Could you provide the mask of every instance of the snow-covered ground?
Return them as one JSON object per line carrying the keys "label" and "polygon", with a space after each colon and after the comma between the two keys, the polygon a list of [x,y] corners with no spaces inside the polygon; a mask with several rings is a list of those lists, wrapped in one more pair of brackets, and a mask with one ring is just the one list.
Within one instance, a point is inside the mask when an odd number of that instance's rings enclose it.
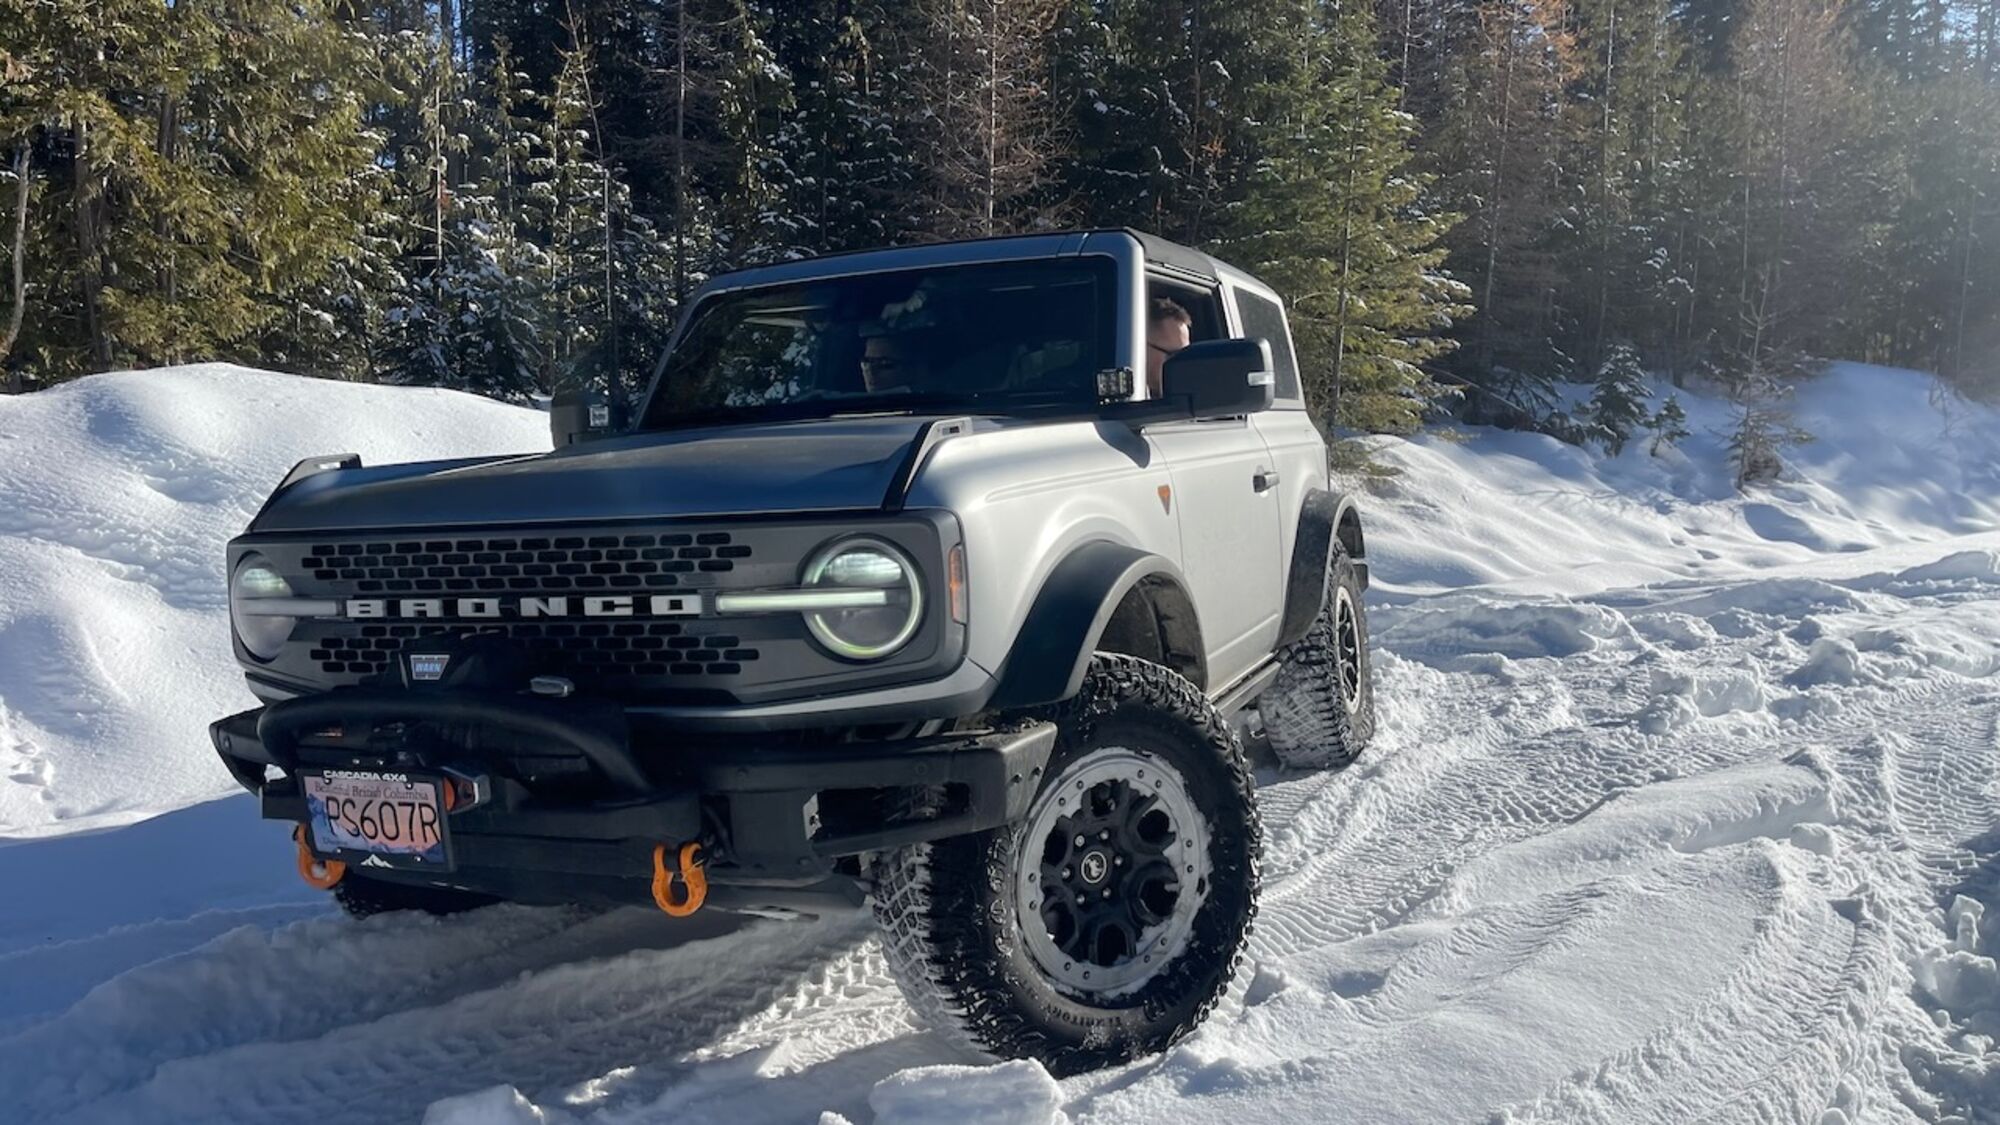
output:
{"label": "snow-covered ground", "polygon": [[295,458],[353,448],[373,460],[545,446],[541,416],[446,393],[320,384],[215,367],[101,377],[0,404],[0,832],[0,1068],[0,1119],[100,1121],[768,1122],[1069,1121],[2000,1121],[2000,581],[2000,413],[1934,399],[1924,376],[1848,365],[1807,388],[1799,414],[1821,440],[1794,453],[1792,477],[1747,499],[1734,496],[1720,460],[1723,407],[1689,395],[1695,438],[1655,459],[1640,442],[1613,461],[1534,436],[1483,431],[1381,445],[1402,474],[1367,497],[1381,734],[1364,760],[1338,775],[1260,777],[1268,844],[1264,904],[1240,984],[1206,1027],[1172,1052],[1120,1070],[1057,1083],[1031,1064],[977,1066],[913,1024],[860,914],[795,924],[500,907],[463,917],[344,920],[295,880],[282,828],[263,823],[212,762],[200,731],[211,717],[250,703],[228,662],[219,547]]}

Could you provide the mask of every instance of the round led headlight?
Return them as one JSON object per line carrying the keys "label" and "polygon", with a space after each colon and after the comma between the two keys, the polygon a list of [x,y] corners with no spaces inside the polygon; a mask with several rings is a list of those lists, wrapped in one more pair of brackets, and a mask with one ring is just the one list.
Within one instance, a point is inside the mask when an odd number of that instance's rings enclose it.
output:
{"label": "round led headlight", "polygon": [[814,555],[806,567],[802,583],[808,590],[853,591],[857,605],[807,611],[804,617],[813,636],[830,652],[847,659],[869,661],[882,659],[902,648],[915,635],[923,615],[923,598],[919,573],[906,555],[888,543],[872,538],[852,538],[833,543]]}
{"label": "round led headlight", "polygon": [[230,581],[230,606],[232,627],[246,650],[259,660],[269,660],[278,655],[292,631],[296,617],[260,611],[257,602],[268,599],[293,597],[293,589],[266,559],[255,553],[248,553],[239,561]]}

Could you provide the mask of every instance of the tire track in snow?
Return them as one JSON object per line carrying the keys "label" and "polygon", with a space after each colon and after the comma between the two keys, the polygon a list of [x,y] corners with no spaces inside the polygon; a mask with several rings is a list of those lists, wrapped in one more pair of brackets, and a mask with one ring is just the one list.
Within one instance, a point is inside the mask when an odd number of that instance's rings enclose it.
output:
{"label": "tire track in snow", "polygon": [[727,937],[701,940],[677,948],[626,953],[601,961],[565,961],[374,1018],[345,1021],[315,1039],[252,1041],[168,1061],[128,1088],[106,1092],[48,1120],[102,1122],[379,1122],[397,1119],[434,1100],[508,1082],[534,1097],[546,1097],[624,1066],[636,1071],[620,1080],[633,1091],[646,1089],[645,1071],[660,1069],[763,1010],[786,991],[806,987],[834,950],[861,943],[868,931],[859,913],[809,924],[758,923]]}
{"label": "tire track in snow", "polygon": [[591,912],[502,906],[453,918],[390,916],[357,923],[336,915],[269,931],[245,925],[184,954],[133,969],[103,984],[61,1014],[0,1040],[0,1104],[19,1107],[31,1120],[68,1113],[152,1080],[165,1067],[255,1044],[296,1045],[414,1011],[434,1010],[462,996],[511,987],[517,979],[564,965],[727,932],[737,922],[719,915],[690,927],[646,911]]}
{"label": "tire track in snow", "polygon": [[[1999,699],[1977,683],[1926,683],[1851,719],[1845,741],[1816,751],[1841,763],[1832,776],[1843,806],[1837,821],[1888,830],[1831,861],[1790,849],[1783,866],[1791,892],[1772,932],[1806,933],[1811,916],[1832,914],[1852,929],[1844,950],[1825,940],[1789,948],[1780,942],[1742,964],[1730,986],[1715,993],[1694,1023],[1665,1028],[1640,1048],[1623,1051],[1510,1115],[1522,1121],[1740,1121],[1811,1120],[1830,1108],[1848,1120],[1912,1110],[1935,1115],[1939,1101],[1900,1059],[1904,1051],[1937,1033],[1935,1025],[1908,997],[1914,936],[1895,934],[1885,918],[1921,911],[1965,872],[1989,862],[2000,810],[1992,785],[2000,773],[2000,739],[1995,736]],[[1903,730],[1886,729],[1895,715],[1903,718]],[[1872,793],[1854,783],[1873,780]]]}
{"label": "tire track in snow", "polygon": [[[1697,723],[1658,736],[1603,721],[1637,714],[1638,660],[1548,673],[1570,676],[1578,710],[1592,725],[1536,726],[1534,713],[1469,719],[1462,704],[1437,723],[1437,735],[1363,769],[1360,764],[1318,789],[1278,839],[1285,853],[1273,861],[1258,921],[1256,956],[1277,957],[1395,925],[1434,899],[1464,860],[1508,842],[1560,828],[1643,786],[1742,763],[1784,759],[1796,745],[1811,745],[1952,701],[1935,699],[1948,690],[1935,680],[1907,683],[1881,697],[1850,702],[1832,714],[1811,714],[1757,738],[1718,739],[1714,727]],[[1490,692],[1461,686],[1462,698],[1490,700]],[[1579,716],[1551,708],[1550,721]],[[1349,784],[1365,791],[1349,799]]]}
{"label": "tire track in snow", "polygon": [[[1794,824],[1834,816],[1838,792],[1841,818],[1891,821],[1888,834],[1929,852],[1933,841],[1949,841],[1930,866],[1958,876],[1987,860],[1961,843],[1995,827],[1991,784],[2000,771],[1992,737],[1967,737],[1983,688],[1954,677],[1924,676],[1870,694],[1842,693],[1836,706],[1801,708],[1778,724],[1698,722],[1649,736],[1630,724],[1543,728],[1502,717],[1468,723],[1462,705],[1434,718],[1443,739],[1412,738],[1357,779],[1376,799],[1341,792],[1344,778],[1313,787],[1280,841],[1292,853],[1273,865],[1284,873],[1268,887],[1254,955],[1279,962],[1412,920],[1462,912],[1457,883],[1464,865],[1561,831],[1659,783],[1755,763],[1793,762],[1814,772],[1819,798],[1734,811],[1668,842],[1690,852],[1748,841],[1785,859],[1787,894],[1727,983],[1717,988],[1696,1015],[1660,1026],[1646,1041],[1517,1113],[1526,1120],[1808,1120],[1830,1105],[1859,1109],[1869,1091],[1909,1084],[1907,1076],[1885,1071],[1880,1043],[1906,1023],[1904,954],[1865,888],[1870,874],[1757,839],[1788,837]],[[1637,685],[1648,664],[1691,662],[1655,649],[1623,662],[1584,655],[1558,670],[1583,716],[1634,716],[1645,702]],[[1423,990],[1423,968],[1404,956],[1359,1007],[1360,1018],[1390,1026],[1424,1014],[1392,999]],[[1770,637],[1718,640],[1693,656],[1704,667],[1749,667],[1756,683],[1775,682],[1784,669]],[[1555,914],[1505,939],[1523,961],[1542,956],[1546,943],[1575,941],[1559,899],[1537,903]],[[1883,762],[1883,793],[1866,793],[1849,784],[1857,756]],[[1503,949],[1467,947],[1456,951],[1506,973],[1513,969]],[[1868,731],[1909,729],[1915,716],[1933,717],[1908,738]],[[1436,754],[1438,764],[1404,766],[1401,757]],[[1817,851],[1829,830],[1816,827],[1803,844]],[[1327,885],[1339,886],[1336,903],[1323,897]]]}
{"label": "tire track in snow", "polygon": [[1864,900],[1824,901],[1795,868],[1799,861],[1778,844],[1760,843],[1781,876],[1781,896],[1726,981],[1703,998],[1693,1011],[1663,1026],[1638,1045],[1617,1052],[1584,1074],[1573,1076],[1536,1101],[1503,1113],[1508,1120],[1634,1122],[1737,1121],[1746,1122],[1809,1121],[1841,1098],[1841,1077],[1864,1056],[1879,1013],[1893,994],[1898,960],[1887,930]]}

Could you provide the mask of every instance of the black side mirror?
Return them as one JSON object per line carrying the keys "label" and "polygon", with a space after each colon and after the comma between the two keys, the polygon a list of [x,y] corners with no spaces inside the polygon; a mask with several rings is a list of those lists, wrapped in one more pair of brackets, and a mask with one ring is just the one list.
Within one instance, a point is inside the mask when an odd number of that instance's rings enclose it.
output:
{"label": "black side mirror", "polygon": [[550,424],[553,447],[559,449],[581,442],[614,435],[625,430],[624,412],[603,393],[589,390],[559,392],[552,397],[550,407]]}
{"label": "black side mirror", "polygon": [[1166,360],[1162,369],[1163,401],[1178,405],[1185,400],[1189,417],[1200,419],[1243,415],[1269,409],[1274,403],[1275,377],[1270,345],[1263,337],[1203,341],[1189,345]]}

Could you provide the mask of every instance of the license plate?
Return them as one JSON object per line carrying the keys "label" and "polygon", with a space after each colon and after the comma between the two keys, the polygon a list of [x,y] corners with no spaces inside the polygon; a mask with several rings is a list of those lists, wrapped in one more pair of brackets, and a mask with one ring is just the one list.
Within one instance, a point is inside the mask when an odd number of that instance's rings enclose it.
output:
{"label": "license plate", "polygon": [[404,773],[332,770],[302,776],[316,851],[358,866],[433,870],[448,869],[448,834],[444,819],[439,778]]}

